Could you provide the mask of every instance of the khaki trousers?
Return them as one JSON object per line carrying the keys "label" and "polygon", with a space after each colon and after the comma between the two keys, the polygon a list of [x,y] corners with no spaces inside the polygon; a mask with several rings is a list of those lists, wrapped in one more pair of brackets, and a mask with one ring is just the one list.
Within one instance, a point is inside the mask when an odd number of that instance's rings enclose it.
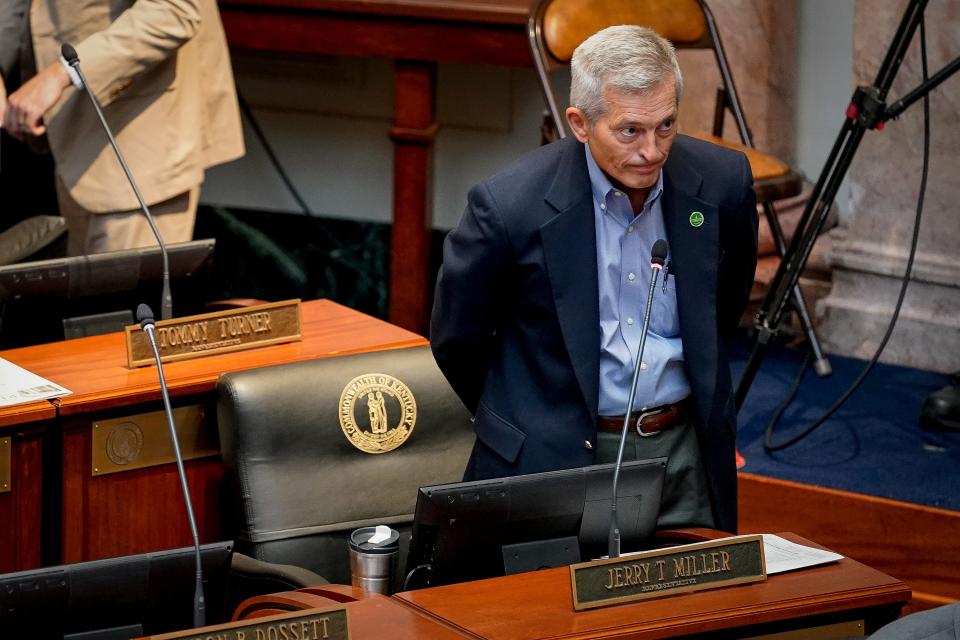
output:
{"label": "khaki trousers", "polygon": [[[105,213],[90,212],[74,201],[59,177],[55,182],[61,215],[66,219],[68,230],[68,255],[75,256],[156,245],[156,239],[145,216],[141,210]],[[175,197],[155,204],[149,207],[161,236],[166,244],[192,240],[200,187],[194,188]]]}

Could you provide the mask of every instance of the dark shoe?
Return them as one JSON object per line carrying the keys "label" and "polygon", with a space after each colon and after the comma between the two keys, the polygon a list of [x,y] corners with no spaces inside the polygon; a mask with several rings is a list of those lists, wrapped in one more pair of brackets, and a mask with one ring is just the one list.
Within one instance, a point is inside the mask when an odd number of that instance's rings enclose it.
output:
{"label": "dark shoe", "polygon": [[960,431],[960,373],[951,376],[951,384],[933,393],[927,397],[923,405],[920,416],[920,426],[926,429],[940,431]]}

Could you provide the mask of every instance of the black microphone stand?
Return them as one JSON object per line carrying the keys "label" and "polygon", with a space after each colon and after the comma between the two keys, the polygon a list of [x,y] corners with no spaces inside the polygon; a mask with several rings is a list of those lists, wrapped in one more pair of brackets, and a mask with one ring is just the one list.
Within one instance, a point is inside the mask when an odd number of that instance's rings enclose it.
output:
{"label": "black microphone stand", "polygon": [[202,563],[199,538],[188,485],[171,406],[160,354],[157,345],[155,334],[155,325],[152,312],[146,304],[140,304],[137,310],[137,319],[148,338],[156,362],[163,402],[174,452],[195,550],[195,590],[193,624],[195,629],[206,625],[206,609],[202,583]]}
{"label": "black microphone stand", "polygon": [[172,318],[172,300],[170,288],[170,275],[168,255],[159,231],[141,193],[110,129],[105,119],[98,101],[91,91],[84,75],[80,67],[78,58],[75,50],[70,44],[64,44],[61,48],[63,58],[77,74],[80,80],[80,88],[87,94],[120,164],[132,188],[151,229],[156,238],[161,252],[163,273],[162,280],[161,319],[166,320]]}
{"label": "black microphone stand", "polygon": [[916,30],[922,20],[928,0],[910,0],[873,85],[857,87],[846,112],[846,119],[830,153],[788,247],[782,259],[761,307],[755,318],[755,326],[758,331],[757,339],[736,390],[735,399],[737,409],[741,408],[772,340],[777,335],[790,298],[825,222],[833,202],[866,130],[884,127],[883,123],[898,116],[916,101],[925,96],[960,68],[960,57],[956,58],[897,102],[887,107],[885,100]]}
{"label": "black microphone stand", "polygon": [[658,276],[663,267],[663,258],[659,258],[659,264],[652,260],[651,265],[653,271],[645,309],[644,321],[628,398],[620,440],[618,454],[613,476],[613,489],[611,501],[611,514],[610,529],[608,539],[608,558],[616,558],[620,556],[621,538],[617,515],[617,501],[618,483],[632,409],[636,393],[636,388],[641,368],[643,354],[650,321],[652,302]]}

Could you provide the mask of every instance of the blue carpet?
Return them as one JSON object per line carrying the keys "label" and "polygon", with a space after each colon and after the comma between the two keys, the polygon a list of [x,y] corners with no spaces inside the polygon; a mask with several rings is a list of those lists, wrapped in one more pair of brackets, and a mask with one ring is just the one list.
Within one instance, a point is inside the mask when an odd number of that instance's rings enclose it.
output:
{"label": "blue carpet", "polygon": [[[742,471],[759,475],[960,511],[960,432],[932,432],[919,427],[918,418],[925,397],[949,383],[946,375],[899,366],[877,364],[856,393],[820,429],[791,447],[769,454],[763,448],[763,430],[792,384],[806,352],[777,343],[768,352],[739,414],[738,449],[748,462]],[[850,386],[867,362],[831,355],[832,376],[820,379],[809,369],[794,401],[773,433],[775,445],[802,431],[815,420]],[[735,382],[740,378],[753,344],[752,339],[742,335],[733,345],[731,366]]]}

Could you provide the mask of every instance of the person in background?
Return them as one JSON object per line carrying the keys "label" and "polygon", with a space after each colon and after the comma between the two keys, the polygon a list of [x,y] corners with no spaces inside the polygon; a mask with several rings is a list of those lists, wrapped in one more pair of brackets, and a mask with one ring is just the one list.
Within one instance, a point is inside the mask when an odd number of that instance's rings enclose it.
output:
{"label": "person in background", "polygon": [[[55,162],[57,201],[69,228],[68,254],[77,255],[152,245],[156,241],[86,95],[72,87],[60,51],[62,42],[74,45],[90,89],[100,102],[107,120],[166,243],[192,240],[198,197],[206,168],[242,157],[244,150],[239,111],[226,41],[215,0],[96,0],[80,3],[64,0],[5,0],[0,7],[0,117],[4,131],[33,147],[48,143]],[[22,85],[8,96],[3,78],[8,77],[18,64]]]}

